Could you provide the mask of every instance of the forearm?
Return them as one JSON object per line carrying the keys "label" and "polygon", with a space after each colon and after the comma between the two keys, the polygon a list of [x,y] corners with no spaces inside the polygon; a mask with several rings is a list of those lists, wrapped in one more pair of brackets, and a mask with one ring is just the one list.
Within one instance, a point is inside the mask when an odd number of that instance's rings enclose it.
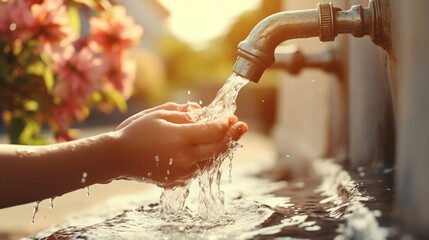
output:
{"label": "forearm", "polygon": [[[46,146],[30,146],[8,145],[0,145],[0,208],[41,200],[51,197],[56,196],[97,183],[104,183],[120,176],[117,166],[112,166],[115,157],[114,146],[116,138],[109,134],[102,134],[95,137],[64,143]],[[85,172],[86,178],[82,179]]]}

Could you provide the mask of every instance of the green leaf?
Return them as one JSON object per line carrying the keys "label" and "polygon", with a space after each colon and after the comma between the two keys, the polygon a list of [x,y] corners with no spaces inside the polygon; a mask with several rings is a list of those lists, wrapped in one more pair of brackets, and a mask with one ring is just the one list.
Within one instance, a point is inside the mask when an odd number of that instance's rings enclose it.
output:
{"label": "green leaf", "polygon": [[21,134],[25,127],[25,121],[21,118],[13,118],[11,121],[9,128],[9,137],[10,143],[14,144],[18,144],[20,143],[19,141]]}
{"label": "green leaf", "polygon": [[45,137],[41,136],[34,136],[26,143],[29,145],[47,145],[52,143]]}
{"label": "green leaf", "polygon": [[115,90],[109,90],[111,91],[107,91],[103,92],[104,96],[109,100],[113,101],[118,108],[118,110],[122,113],[126,112],[127,110],[127,104],[125,100],[119,92]]}
{"label": "green leaf", "polygon": [[54,83],[54,75],[51,68],[48,66],[47,65],[44,69],[43,76],[44,80],[48,93],[51,93],[53,91]]}
{"label": "green leaf", "polygon": [[39,135],[41,128],[41,124],[35,119],[29,116],[20,116],[22,117],[13,118],[10,125],[9,130],[9,134],[10,142],[13,144],[38,145],[43,144],[48,144],[49,142],[47,139]]}
{"label": "green leaf", "polygon": [[37,101],[33,100],[27,100],[25,101],[24,102],[24,109],[27,111],[32,111],[34,112],[38,110],[39,109],[39,105]]}
{"label": "green leaf", "polygon": [[68,9],[68,13],[71,26],[74,31],[79,34],[80,33],[80,29],[81,25],[79,11],[77,7],[73,5],[69,5]]}
{"label": "green leaf", "polygon": [[30,74],[39,75],[37,76],[42,76],[44,72],[45,65],[41,61],[37,61],[33,63],[29,65],[28,64],[27,71]]}
{"label": "green leaf", "polygon": [[93,9],[95,9],[97,7],[97,3],[93,0],[73,0],[74,3],[81,4],[85,5]]}
{"label": "green leaf", "polygon": [[24,144],[30,144],[30,143],[35,136],[39,133],[41,128],[40,123],[39,123],[33,119],[29,118],[26,118],[25,121],[26,124],[24,128],[21,133],[20,138],[19,136],[19,141]]}

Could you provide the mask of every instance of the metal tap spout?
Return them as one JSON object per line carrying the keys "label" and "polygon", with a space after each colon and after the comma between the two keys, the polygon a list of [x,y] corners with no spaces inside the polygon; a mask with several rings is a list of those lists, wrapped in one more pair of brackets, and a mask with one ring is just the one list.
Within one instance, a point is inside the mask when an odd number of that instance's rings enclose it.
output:
{"label": "metal tap spout", "polygon": [[375,43],[380,40],[376,38],[381,27],[379,21],[377,21],[379,15],[376,0],[371,0],[369,8],[364,8],[359,5],[352,6],[350,10],[344,11],[338,8],[334,8],[332,3],[318,4],[317,9],[307,10],[280,12],[267,17],[256,25],[245,40],[239,43],[238,48],[238,57],[233,68],[234,72],[254,82],[258,82],[264,71],[273,64],[275,60],[274,53],[276,47],[281,43],[287,40],[292,39],[315,37],[319,37],[322,42],[329,41],[333,41],[338,34],[348,33],[356,37],[362,37],[365,35],[370,35]]}

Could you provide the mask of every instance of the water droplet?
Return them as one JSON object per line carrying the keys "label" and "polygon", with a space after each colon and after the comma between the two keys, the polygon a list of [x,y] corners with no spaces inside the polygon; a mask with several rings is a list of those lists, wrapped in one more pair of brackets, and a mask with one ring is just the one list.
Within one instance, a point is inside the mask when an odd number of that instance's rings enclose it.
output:
{"label": "water droplet", "polygon": [[290,158],[290,155],[288,154],[287,153],[286,158]]}
{"label": "water droplet", "polygon": [[28,157],[34,154],[35,152],[35,150],[30,148],[31,149],[22,148],[20,148],[16,150],[17,155],[18,153],[19,158]]}
{"label": "water droplet", "polygon": [[172,165],[173,163],[173,158],[170,158],[169,161],[169,165]]}
{"label": "water droplet", "polygon": [[150,173],[149,171],[147,175],[149,176],[147,177],[149,177],[153,176],[152,175],[151,171]]}
{"label": "water droplet", "polygon": [[35,220],[35,216],[39,209],[39,205],[40,201],[37,201],[35,204],[34,209],[33,207],[33,212],[32,219],[31,223],[34,224]]}
{"label": "water droplet", "polygon": [[312,83],[315,83],[317,81],[314,79],[313,78]]}
{"label": "water droplet", "polygon": [[187,92],[189,96],[191,93],[191,91],[189,90]]}
{"label": "water droplet", "polygon": [[169,180],[168,179],[168,177],[165,177],[165,181]]}
{"label": "water droplet", "polygon": [[155,157],[156,165],[158,168],[159,164],[159,156],[157,155]]}
{"label": "water droplet", "polygon": [[71,144],[70,146],[70,150],[73,151],[77,150],[76,149],[76,145],[75,144]]}
{"label": "water droplet", "polygon": [[19,157],[19,158],[23,158],[24,149],[18,149],[17,148],[16,153]]}
{"label": "water droplet", "polygon": [[17,25],[15,23],[11,23],[9,27],[9,28],[11,31],[15,31],[17,29]]}
{"label": "water droplet", "polygon": [[33,155],[35,152],[35,150],[33,149],[27,149],[27,153],[26,151],[27,155],[28,156]]}
{"label": "water droplet", "polygon": [[166,173],[168,175],[170,175],[170,171],[168,169]]}
{"label": "water droplet", "polygon": [[52,210],[53,208],[53,203],[54,197],[52,198],[50,198],[49,203],[49,209]]}
{"label": "water droplet", "polygon": [[86,172],[83,172],[81,180],[81,183],[84,184],[86,182],[87,174]]}
{"label": "water droplet", "polygon": [[199,100],[199,104],[202,105],[203,104],[202,100]]}
{"label": "water droplet", "polygon": [[264,103],[264,100],[262,100],[262,103]]}
{"label": "water droplet", "polygon": [[89,186],[88,186],[85,188],[86,192],[86,197],[89,197],[89,193],[90,195],[89,190]]}
{"label": "water droplet", "polygon": [[321,230],[321,227],[317,225],[312,226],[306,227],[304,229],[307,231],[317,231]]}

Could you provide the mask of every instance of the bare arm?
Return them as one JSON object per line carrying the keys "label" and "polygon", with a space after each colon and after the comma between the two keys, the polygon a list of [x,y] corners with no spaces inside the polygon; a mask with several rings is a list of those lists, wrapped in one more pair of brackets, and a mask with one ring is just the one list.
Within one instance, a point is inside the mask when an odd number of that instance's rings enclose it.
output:
{"label": "bare arm", "polygon": [[[228,142],[230,138],[237,140],[248,129],[244,123],[237,122],[237,117],[230,117],[221,121],[210,123],[194,123],[186,113],[187,105],[170,104],[141,112],[126,120],[118,126],[117,130],[92,137],[65,143],[43,146],[0,145],[0,208],[37,201],[56,196],[97,183],[107,183],[118,178],[125,178],[141,180],[144,178],[161,186],[173,186],[185,182],[194,175],[198,168],[209,162],[212,156],[226,151]],[[85,181],[81,181],[85,172]]]}
{"label": "bare arm", "polygon": [[[8,145],[0,145],[0,208],[40,200],[54,196],[59,196],[65,193],[91,185],[95,183],[104,183],[119,176],[116,168],[112,168],[112,161],[111,157],[114,153],[114,138],[108,134],[102,134],[91,138],[47,146],[30,146]],[[82,177],[85,172],[87,176],[84,182]]]}

